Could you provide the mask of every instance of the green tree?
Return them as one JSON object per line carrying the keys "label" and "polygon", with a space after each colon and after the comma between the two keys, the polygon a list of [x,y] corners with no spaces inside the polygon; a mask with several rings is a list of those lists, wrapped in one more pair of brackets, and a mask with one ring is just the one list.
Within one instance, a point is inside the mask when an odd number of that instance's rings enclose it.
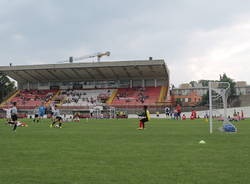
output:
{"label": "green tree", "polygon": [[[230,86],[229,92],[228,103],[229,104],[237,97],[236,94],[236,87],[235,89],[236,84],[233,79],[229,78],[225,73],[222,75],[220,75],[220,80],[219,78],[218,82],[229,82]],[[209,93],[207,92],[206,94],[202,96],[202,99],[199,105],[203,106],[208,104],[209,102]],[[209,87],[208,86],[209,81],[213,81],[211,80],[200,80],[199,83],[203,83],[201,84],[205,87]],[[220,85],[222,88],[224,84],[220,84]]]}
{"label": "green tree", "polygon": [[207,90],[207,93],[203,95],[201,100],[199,104],[200,106],[204,106],[209,104],[209,93]]}
{"label": "green tree", "polygon": [[199,80],[198,83],[203,85],[201,86],[204,87],[208,87],[209,82],[215,82],[219,80]]}
{"label": "green tree", "polygon": [[192,81],[188,83],[193,87],[196,87],[197,82],[196,81]]}
{"label": "green tree", "polygon": [[198,82],[200,85],[201,83],[203,87],[208,87],[209,80],[199,80]]}
{"label": "green tree", "polygon": [[230,85],[228,100],[228,103],[232,102],[233,99],[237,97],[236,92],[236,84],[233,79],[229,78],[225,73],[222,75],[220,75],[220,80],[218,81],[223,82],[228,82]]}
{"label": "green tree", "polygon": [[15,83],[8,78],[5,74],[0,74],[0,102],[2,102],[6,96],[7,96],[11,93],[16,89],[15,87]]}

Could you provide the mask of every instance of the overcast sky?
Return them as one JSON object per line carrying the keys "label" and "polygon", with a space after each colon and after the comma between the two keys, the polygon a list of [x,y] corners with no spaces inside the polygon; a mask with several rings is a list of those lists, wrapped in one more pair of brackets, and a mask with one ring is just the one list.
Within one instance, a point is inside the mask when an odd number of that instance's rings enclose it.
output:
{"label": "overcast sky", "polygon": [[6,65],[10,62],[16,65],[27,64],[55,63],[66,59],[70,56],[82,56],[105,51],[111,51],[111,56],[102,60],[133,60],[148,59],[149,55],[156,59],[164,59],[170,70],[170,82],[176,85],[194,80],[205,79],[218,79],[220,74],[226,73],[230,77],[238,81],[244,80],[250,84],[250,0],[131,0],[41,0],[0,0],[0,65]]}

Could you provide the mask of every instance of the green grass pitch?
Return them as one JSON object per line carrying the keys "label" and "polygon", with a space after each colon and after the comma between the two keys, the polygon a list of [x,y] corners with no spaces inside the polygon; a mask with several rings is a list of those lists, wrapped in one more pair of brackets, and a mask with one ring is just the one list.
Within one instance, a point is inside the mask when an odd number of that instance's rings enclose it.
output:
{"label": "green grass pitch", "polygon": [[[245,184],[250,183],[250,179],[249,175],[250,171],[250,120],[245,120],[235,123],[238,129],[238,133],[223,133],[217,130],[211,135],[209,133],[209,124],[201,120],[193,120],[179,121],[160,119],[153,119],[147,123],[145,130],[137,130],[138,124],[138,119],[128,119],[124,120],[81,120],[80,123],[73,122],[65,123],[62,129],[48,127],[49,120],[44,120],[40,124],[35,124],[29,120],[22,120],[30,125],[27,127],[18,127],[16,132],[12,132],[10,127],[5,124],[4,120],[0,120],[0,183],[3,184],[173,184],[233,184],[240,183]],[[199,144],[199,140],[205,140],[207,144]],[[215,125],[217,127],[221,124],[217,122]]]}

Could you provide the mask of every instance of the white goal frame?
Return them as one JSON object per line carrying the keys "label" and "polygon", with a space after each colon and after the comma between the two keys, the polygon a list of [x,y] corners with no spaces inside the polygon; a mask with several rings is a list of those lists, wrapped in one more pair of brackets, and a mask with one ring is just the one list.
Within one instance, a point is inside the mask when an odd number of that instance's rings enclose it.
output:
{"label": "white goal frame", "polygon": [[[215,99],[222,98],[224,112],[223,117],[223,125],[227,123],[228,123],[227,110],[227,101],[229,93],[230,83],[228,82],[209,82],[209,126],[210,124],[209,129],[210,134],[214,133],[213,132],[213,98]],[[213,95],[212,91],[213,91],[217,94],[215,95]],[[223,85],[223,87],[220,87],[220,85]]]}

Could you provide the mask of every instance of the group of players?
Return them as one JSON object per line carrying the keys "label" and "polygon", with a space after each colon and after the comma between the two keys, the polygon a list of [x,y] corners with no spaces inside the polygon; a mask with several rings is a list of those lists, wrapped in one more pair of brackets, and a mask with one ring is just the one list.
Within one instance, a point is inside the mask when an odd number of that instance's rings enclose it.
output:
{"label": "group of players", "polygon": [[[13,102],[13,106],[11,108],[7,109],[2,109],[6,111],[6,115],[7,123],[12,126],[13,126],[13,131],[17,131],[16,130],[18,126],[23,126],[27,127],[28,126],[26,123],[18,121],[18,113],[17,106],[16,102]],[[62,123],[63,119],[61,115],[57,105],[53,106],[51,106],[51,111],[50,113],[52,118],[52,122],[50,123],[49,127],[55,127],[62,128]],[[138,116],[142,117],[139,122],[139,130],[143,130],[145,127],[145,123],[150,120],[150,114],[148,109],[147,106],[144,106],[143,108],[143,112]],[[41,106],[39,106],[35,114],[33,121],[34,123],[37,122],[37,123],[43,118],[46,113],[46,108],[43,103]],[[80,120],[78,115],[77,115],[73,118],[77,121],[79,121]],[[58,125],[54,125],[57,123],[58,123]]]}
{"label": "group of players", "polygon": [[[13,102],[13,104],[11,108],[5,109],[5,108],[2,110],[6,111],[6,119],[8,124],[14,128],[12,130],[15,132],[18,126],[26,127],[28,126],[27,123],[19,121],[18,120],[18,113],[17,106],[16,102]],[[60,111],[57,107],[57,105],[51,107],[51,112],[52,122],[50,123],[50,127],[52,127],[57,123],[59,124],[55,127],[62,128],[62,117],[60,113]],[[38,107],[37,111],[35,114],[33,121],[38,123],[44,116],[46,112],[46,108],[43,103],[42,105]]]}
{"label": "group of players", "polygon": [[[52,121],[50,125],[50,127],[52,127],[57,123],[59,124],[55,127],[62,128],[62,120],[63,120],[57,105],[53,105],[51,106],[50,107],[50,111],[48,112],[47,113],[49,113],[52,119]],[[43,118],[46,113],[46,108],[44,105],[44,103],[42,103],[42,105],[38,107],[38,108],[35,113],[35,119],[34,117],[33,122],[37,122],[37,123]]]}
{"label": "group of players", "polygon": [[182,108],[178,103],[175,109],[171,109],[168,107],[165,108],[166,119],[167,118],[171,117],[169,118],[176,120],[180,120],[181,118],[181,110]]}

